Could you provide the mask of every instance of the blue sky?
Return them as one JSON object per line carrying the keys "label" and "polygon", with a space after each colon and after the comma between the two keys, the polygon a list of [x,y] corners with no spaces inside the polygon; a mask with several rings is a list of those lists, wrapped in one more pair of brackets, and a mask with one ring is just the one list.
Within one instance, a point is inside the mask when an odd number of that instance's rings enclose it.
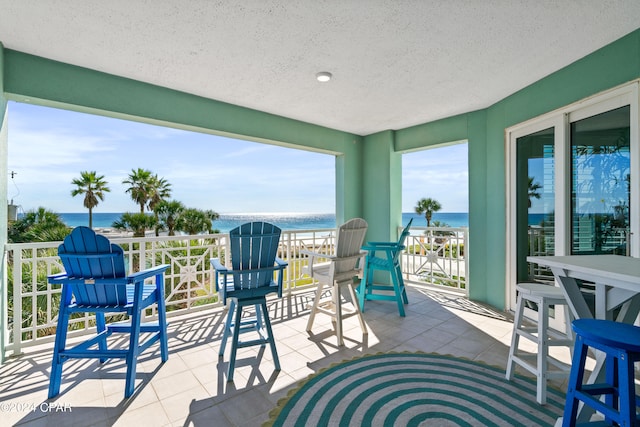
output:
{"label": "blue sky", "polygon": [[[8,168],[17,174],[8,182],[8,196],[23,212],[43,206],[56,212],[87,212],[82,205],[82,196],[72,197],[72,180],[86,170],[103,175],[111,190],[93,212],[135,212],[138,208],[125,191],[127,186],[121,183],[133,169],[146,168],[171,183],[172,197],[191,207],[225,213],[303,212],[310,213],[331,213],[335,211],[335,161],[333,156],[122,120],[14,102],[9,102],[9,145]],[[403,156],[403,212],[412,212],[417,200],[423,197],[435,197],[443,206],[442,212],[467,212],[467,154],[466,144],[428,150]]]}

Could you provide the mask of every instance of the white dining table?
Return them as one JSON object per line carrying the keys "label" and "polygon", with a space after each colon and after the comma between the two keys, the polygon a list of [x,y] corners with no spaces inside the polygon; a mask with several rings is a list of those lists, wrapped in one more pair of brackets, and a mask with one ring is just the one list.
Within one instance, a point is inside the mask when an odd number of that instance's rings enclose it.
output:
{"label": "white dining table", "polygon": [[[627,257],[618,255],[572,255],[568,256],[528,256],[526,261],[549,267],[564,293],[574,318],[592,318],[613,320],[628,323],[634,323],[640,311],[640,258]],[[605,378],[603,369],[605,357],[599,352],[596,356],[596,365],[587,382],[592,383],[600,382]],[[593,283],[595,307],[591,309],[577,280],[581,280]],[[577,421],[585,421],[589,419],[593,411],[583,408]]]}
{"label": "white dining table", "polygon": [[[575,318],[594,318],[614,320],[632,323],[637,316],[640,304],[635,301],[640,293],[640,258],[627,257],[618,255],[572,255],[568,256],[530,256],[526,259],[530,262],[549,267],[565,293],[570,308]],[[576,279],[594,283],[595,293],[595,311],[591,311],[583,294],[580,289]],[[614,319],[613,310],[621,307],[620,313]]]}

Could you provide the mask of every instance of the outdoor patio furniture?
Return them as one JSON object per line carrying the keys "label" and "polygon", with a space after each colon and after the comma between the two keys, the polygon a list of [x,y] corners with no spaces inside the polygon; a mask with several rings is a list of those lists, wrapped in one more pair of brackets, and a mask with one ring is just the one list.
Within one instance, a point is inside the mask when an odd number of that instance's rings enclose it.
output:
{"label": "outdoor patio furniture", "polygon": [[[123,249],[87,227],[76,227],[65,239],[57,250],[65,271],[64,273],[49,276],[49,281],[52,285],[61,284],[62,288],[48,396],[53,399],[60,391],[63,362],[73,358],[99,358],[102,363],[111,358],[126,359],[125,399],[133,394],[135,384],[137,356],[159,340],[162,363],[168,360],[167,328],[164,295],[164,271],[170,266],[161,265],[130,275],[126,275]],[[96,318],[97,336],[69,348],[65,347],[70,319],[76,313],[95,313]],[[114,332],[130,334],[127,348],[108,348],[107,338]],[[157,305],[158,321],[142,323],[143,311],[154,304]],[[129,321],[106,324],[105,317],[106,313],[113,314],[123,313],[129,315]],[[152,333],[144,341],[140,343],[141,333]],[[147,278],[155,278],[155,284],[144,284]]]}
{"label": "outdoor patio furniture", "polygon": [[[561,289],[552,285],[537,283],[520,283],[516,287],[518,293],[511,344],[506,371],[506,378],[512,381],[516,363],[536,376],[537,386],[536,398],[538,403],[545,404],[547,399],[547,379],[565,378],[569,376],[569,367],[549,355],[549,346],[571,346],[573,342],[572,335],[568,325],[564,332],[557,331],[549,327],[549,312],[550,308],[568,304]],[[537,310],[537,326],[531,326],[527,322],[524,311],[528,304],[534,305]],[[537,353],[533,354],[520,349],[520,341],[521,336],[537,344]],[[554,369],[550,371],[549,366],[550,364]]]}
{"label": "outdoor patio furniture", "polygon": [[[595,255],[535,256],[528,256],[527,261],[550,267],[566,298],[572,314],[575,319],[589,319],[614,320],[621,323],[634,324],[640,311],[640,258],[629,257],[625,256],[600,254]],[[604,352],[595,352],[596,363],[586,382],[590,384],[600,383],[605,377],[605,362],[606,356]],[[586,281],[594,284],[593,302],[587,300],[587,293],[582,292],[579,281]],[[580,405],[578,409],[580,421],[589,418],[594,409],[588,405]]]}
{"label": "outdoor patio furniture", "polygon": [[[400,316],[405,317],[404,305],[408,303],[400,262],[400,256],[403,249],[405,249],[404,242],[409,233],[413,218],[409,222],[403,230],[397,242],[369,242],[361,248],[367,251],[363,275],[358,291],[358,295],[360,308],[364,313],[366,300],[383,300],[396,301],[397,303]],[[391,284],[378,283],[374,283],[374,275],[376,270],[385,271],[389,273],[391,280]],[[377,256],[378,252],[382,256]]]}
{"label": "outdoor patio furniture", "polygon": [[[301,271],[319,282],[307,326],[307,331],[310,333],[317,313],[329,314],[334,322],[339,346],[344,346],[342,324],[342,319],[356,315],[359,320],[363,334],[367,334],[367,329],[363,319],[354,289],[354,278],[362,272],[362,259],[365,254],[361,249],[367,229],[367,222],[359,217],[348,221],[338,228],[336,239],[335,254],[331,254],[304,250],[299,253],[309,255],[308,263]],[[343,312],[342,301],[342,287],[347,287],[349,297],[353,306],[352,310]],[[326,288],[331,294],[331,299],[327,301],[322,299]],[[328,260],[323,262],[318,262],[319,259]]]}
{"label": "outdoor patio furniture", "polygon": [[[217,257],[210,260],[215,270],[215,281],[217,290],[225,306],[229,298],[230,303],[218,356],[223,357],[228,337],[232,336],[230,360],[227,373],[227,381],[233,381],[237,349],[250,346],[270,344],[275,369],[280,371],[280,365],[266,303],[266,296],[274,292],[282,298],[283,271],[288,264],[277,257],[281,229],[269,223],[263,222],[249,222],[230,230],[230,259],[231,269],[227,269]],[[239,341],[239,334],[247,332],[257,333],[258,337],[247,341]],[[255,307],[255,316],[242,318],[244,307]],[[276,282],[274,278],[274,272],[278,272]]]}
{"label": "outdoor patio furniture", "polygon": [[[606,425],[634,426],[638,424],[636,409],[638,398],[635,393],[634,364],[640,361],[640,327],[620,322],[598,319],[577,319],[572,324],[576,337],[571,372],[567,388],[567,394],[562,426],[575,426],[578,418],[578,407],[580,402],[604,415]],[[590,347],[605,354],[605,366],[606,374],[604,380],[586,385],[584,379],[586,358]]]}

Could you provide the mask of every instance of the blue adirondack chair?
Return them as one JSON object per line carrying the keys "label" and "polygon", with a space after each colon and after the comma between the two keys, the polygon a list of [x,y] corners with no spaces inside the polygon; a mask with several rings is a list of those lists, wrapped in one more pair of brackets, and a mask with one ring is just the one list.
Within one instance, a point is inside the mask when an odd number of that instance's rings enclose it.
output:
{"label": "blue adirondack chair", "polygon": [[[62,290],[48,395],[51,399],[60,393],[63,363],[70,358],[98,358],[102,363],[111,358],[125,359],[127,367],[125,389],[125,399],[134,393],[137,356],[155,342],[160,341],[161,359],[164,363],[168,358],[167,328],[164,295],[164,271],[170,266],[162,265],[129,275],[125,271],[124,254],[122,248],[87,227],[76,227],[64,240],[57,251],[66,272],[48,277],[50,284],[62,284]],[[70,348],[66,347],[69,319],[74,313],[96,313],[97,335]],[[107,339],[113,332],[130,334],[128,349],[109,349]],[[143,309],[157,303],[158,321],[141,323]],[[105,313],[127,313],[130,321],[106,324]],[[140,342],[140,333],[153,333],[144,342]],[[155,277],[155,284],[145,284],[145,280]]]}
{"label": "blue adirondack chair", "polygon": [[[398,242],[369,242],[361,248],[368,251],[365,260],[365,266],[362,279],[358,291],[358,297],[361,310],[364,312],[365,300],[387,300],[396,301],[399,309],[400,316],[405,317],[405,312],[403,304],[408,304],[408,301],[400,264],[400,257],[401,251],[405,248],[404,242],[409,233],[409,230],[413,219],[411,219],[400,235]],[[391,279],[391,284],[374,283],[374,274],[375,270],[380,270],[389,272]],[[376,255],[380,252],[380,256]]]}
{"label": "blue adirondack chair", "polygon": [[[283,271],[288,264],[277,257],[277,254],[281,232],[280,228],[265,222],[250,222],[230,230],[231,269],[227,269],[217,257],[210,261],[215,270],[215,278],[216,288],[226,306],[228,298],[230,303],[218,357],[223,357],[228,337],[232,335],[231,353],[227,376],[227,381],[233,381],[237,349],[250,346],[270,344],[273,359],[276,370],[281,370],[266,303],[266,296],[274,292],[282,298]],[[258,334],[258,338],[247,341],[239,341],[239,334],[252,331]],[[242,317],[243,309],[249,306],[255,306],[255,317]],[[276,281],[274,279],[274,272],[278,272]]]}

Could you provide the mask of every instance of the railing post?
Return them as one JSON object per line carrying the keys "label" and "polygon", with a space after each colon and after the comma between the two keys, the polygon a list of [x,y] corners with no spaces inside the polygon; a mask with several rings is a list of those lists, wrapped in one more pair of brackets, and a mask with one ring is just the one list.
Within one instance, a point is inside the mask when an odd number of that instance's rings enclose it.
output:
{"label": "railing post", "polygon": [[22,339],[22,250],[14,250],[13,257],[14,264],[13,267],[13,355],[17,355],[22,353],[21,349]]}
{"label": "railing post", "polygon": [[139,271],[145,270],[146,266],[146,247],[147,243],[145,239],[141,238],[139,242]]}
{"label": "railing post", "polygon": [[5,356],[5,348],[7,344],[7,340],[5,336],[5,331],[7,330],[8,322],[8,311],[7,307],[8,303],[8,291],[7,287],[8,281],[8,250],[3,250],[2,269],[2,277],[0,277],[0,297],[2,302],[0,305],[0,365],[4,364]]}
{"label": "railing post", "polygon": [[468,236],[468,228],[465,227],[463,233],[464,262],[465,280],[465,294],[468,298],[469,294],[470,285],[469,266],[469,259]]}
{"label": "railing post", "polygon": [[[287,258],[289,261],[289,267],[293,269],[293,264],[291,256],[292,256],[292,232],[285,232],[287,237],[286,239],[287,249]],[[291,277],[293,277],[290,270],[287,274],[286,287],[287,285],[287,291],[286,295],[289,297],[291,294]],[[283,272],[279,274],[285,274]]]}

